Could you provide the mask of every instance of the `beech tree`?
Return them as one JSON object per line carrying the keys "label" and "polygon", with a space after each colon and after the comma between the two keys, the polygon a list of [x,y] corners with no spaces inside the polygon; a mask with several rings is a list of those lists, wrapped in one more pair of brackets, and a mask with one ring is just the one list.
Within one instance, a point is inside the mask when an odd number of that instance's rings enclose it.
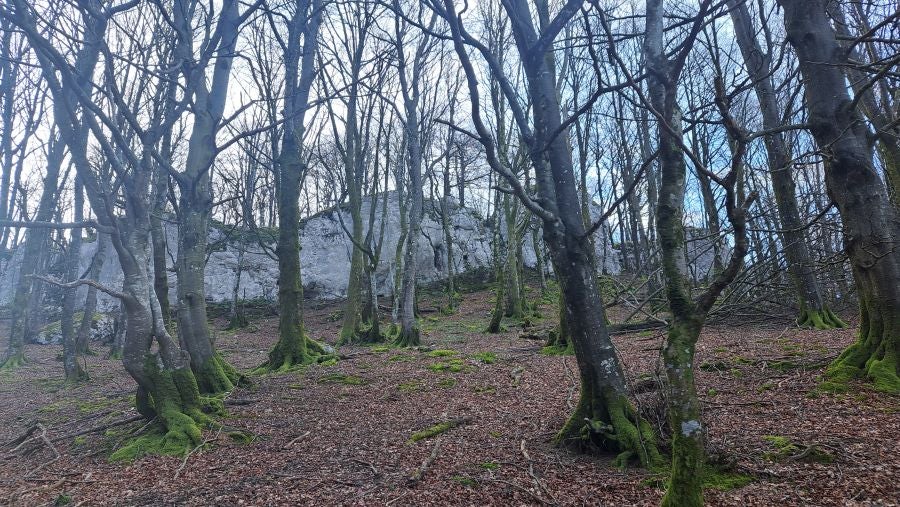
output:
{"label": "beech tree", "polygon": [[769,132],[765,137],[765,145],[774,194],[780,221],[780,233],[791,278],[799,301],[800,313],[797,321],[800,325],[823,329],[846,326],[842,320],[829,309],[825,303],[808,248],[809,242],[799,214],[794,178],[792,173],[793,159],[783,133],[779,131],[783,124],[773,81],[773,58],[774,44],[769,31],[765,30],[767,51],[763,50],[756,36],[749,9],[744,1],[733,0],[728,3],[735,31],[735,38],[742,54],[747,71],[751,78],[762,117],[763,128]]}
{"label": "beech tree", "polygon": [[[431,4],[449,25],[455,50],[466,73],[476,137],[483,143],[492,169],[498,172],[523,204],[542,221],[544,241],[548,245],[563,296],[566,323],[573,342],[581,379],[581,391],[577,408],[556,437],[559,443],[576,447],[594,444],[602,448],[619,450],[621,463],[635,456],[646,466],[656,465],[660,460],[652,428],[637,412],[627,398],[625,377],[606,325],[604,305],[599,293],[592,252],[587,241],[571,153],[556,91],[556,70],[552,49],[554,40],[569,20],[578,12],[581,2],[569,0],[551,20],[546,3],[536,3],[539,25],[535,25],[529,3],[524,0],[505,0],[501,3],[508,16],[527,82],[533,117],[531,122],[521,107],[504,69],[499,65],[494,54],[466,30],[452,0]],[[470,47],[478,51],[498,81],[512,111],[520,134],[527,144],[538,196],[532,195],[498,158],[496,144],[481,118],[478,81],[469,53]]]}
{"label": "beech tree", "polygon": [[[859,338],[834,361],[826,372],[826,386],[837,390],[846,389],[846,381],[864,375],[872,380],[876,389],[894,393],[900,392],[900,264],[900,251],[893,246],[900,230],[896,207],[891,204],[886,187],[874,165],[870,131],[858,108],[864,96],[860,94],[850,97],[842,67],[846,62],[827,13],[825,0],[806,2],[778,0],[783,9],[787,40],[797,53],[805,88],[805,102],[810,130],[825,160],[825,178],[829,193],[840,211],[844,230],[844,247],[849,258],[859,298],[860,318]],[[867,78],[867,83],[874,83],[886,72],[879,69]]]}
{"label": "beech tree", "polygon": [[299,226],[300,222],[300,187],[307,169],[303,152],[303,138],[306,127],[304,121],[309,107],[310,93],[316,74],[316,60],[320,28],[324,14],[322,0],[300,0],[294,4],[287,6],[287,13],[267,13],[269,23],[278,27],[276,19],[285,20],[286,36],[277,39],[284,56],[283,121],[280,144],[272,153],[277,153],[274,165],[277,181],[279,227],[276,251],[279,266],[278,289],[279,313],[278,341],[270,353],[264,369],[282,370],[316,361],[323,351],[321,345],[307,337],[304,329],[302,312],[303,294],[300,266]]}

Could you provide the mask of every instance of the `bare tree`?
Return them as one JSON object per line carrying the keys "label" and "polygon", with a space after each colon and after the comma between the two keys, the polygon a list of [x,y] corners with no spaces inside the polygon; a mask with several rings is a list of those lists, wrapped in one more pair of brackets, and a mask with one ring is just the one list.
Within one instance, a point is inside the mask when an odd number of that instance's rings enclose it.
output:
{"label": "bare tree", "polygon": [[[876,389],[895,393],[900,392],[900,253],[896,245],[900,230],[896,207],[891,204],[886,187],[874,166],[870,133],[858,110],[863,95],[850,98],[841,66],[845,63],[833,29],[826,13],[826,2],[822,0],[806,2],[778,0],[783,8],[787,39],[798,55],[805,88],[805,104],[808,111],[810,130],[825,159],[825,177],[828,190],[840,211],[844,229],[844,247],[849,258],[858,292],[860,311],[860,329],[858,341],[844,351],[826,371],[826,387],[837,390],[846,389],[847,380],[863,375],[871,379]],[[875,72],[867,81],[872,83],[881,77],[882,72]]]}

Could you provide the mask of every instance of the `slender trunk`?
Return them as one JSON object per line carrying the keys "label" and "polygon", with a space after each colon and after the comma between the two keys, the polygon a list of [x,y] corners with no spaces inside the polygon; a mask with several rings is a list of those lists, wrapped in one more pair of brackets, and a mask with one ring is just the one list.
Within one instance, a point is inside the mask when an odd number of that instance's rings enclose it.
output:
{"label": "slender trunk", "polygon": [[416,312],[417,261],[423,214],[422,150],[420,138],[418,108],[418,96],[413,93],[405,101],[405,134],[407,149],[410,200],[408,214],[408,228],[402,270],[402,282],[400,290],[400,299],[399,312],[400,328],[396,343],[402,346],[416,346],[420,344],[419,328]]}
{"label": "slender trunk", "polygon": [[[307,338],[303,326],[302,303],[303,290],[301,276],[299,230],[300,220],[299,197],[300,187],[306,167],[301,156],[301,144],[310,90],[315,73],[314,63],[317,52],[318,34],[322,17],[320,0],[313,0],[310,5],[304,5],[311,10],[298,9],[290,23],[290,38],[285,53],[285,122],[277,167],[277,187],[279,234],[276,249],[279,267],[278,286],[279,312],[279,340],[269,354],[268,361],[261,367],[269,370],[284,371],[296,366],[314,362],[323,350],[319,344]],[[301,55],[300,40],[302,34],[303,50]]]}
{"label": "slender trunk", "polygon": [[[804,230],[798,207],[794,180],[791,171],[793,165],[792,157],[782,132],[772,132],[764,138],[778,215],[781,223],[780,234],[791,280],[799,301],[800,313],[797,321],[800,325],[824,329],[846,326],[825,304],[808,248],[809,242]],[[781,126],[781,122],[774,85],[771,75],[771,65],[770,56],[762,51],[756,36],[747,6],[743,1],[730,0],[729,5],[737,42],[744,59],[748,73],[754,82],[754,88],[762,115],[764,130],[774,130]]]}
{"label": "slender trunk", "polygon": [[[543,208],[550,213],[543,217],[544,240],[549,247],[565,303],[565,316],[576,354],[582,386],[580,399],[575,411],[558,435],[560,443],[582,445],[592,442],[603,448],[620,450],[619,462],[637,457],[646,467],[659,461],[652,428],[634,409],[627,398],[625,375],[606,326],[604,305],[597,285],[594,256],[585,237],[585,228],[567,133],[558,133],[562,125],[560,103],[555,89],[556,81],[555,63],[552,51],[541,54],[527,54],[523,61],[534,118],[534,139],[529,153],[536,176],[536,185]],[[538,38],[525,2],[504,4],[514,24],[513,32],[518,48],[532,48]]]}
{"label": "slender trunk", "polygon": [[[90,285],[87,289],[84,307],[83,316],[78,329],[76,339],[76,346],[79,353],[84,354],[93,354],[90,350],[90,341],[93,316],[97,308],[98,296],[96,287]],[[97,249],[92,260],[88,274],[88,278],[99,281],[109,244],[109,235],[106,233],[98,233],[97,240]]]}
{"label": "slender trunk", "polygon": [[[64,289],[64,299],[60,324],[63,343],[63,361],[65,378],[66,382],[79,382],[87,379],[87,374],[83,369],[80,362],[81,354],[77,345],[77,338],[75,332],[74,317],[77,294],[77,288],[72,287]],[[79,227],[70,231],[71,239],[68,252],[65,257],[65,282],[73,282],[79,278],[79,263],[81,255],[82,237],[82,231]],[[84,193],[80,178],[76,176],[74,187],[74,222],[83,222]],[[81,321],[91,320],[91,315],[84,313]]]}
{"label": "slender trunk", "polygon": [[520,277],[518,251],[519,240],[516,221],[518,213],[517,208],[510,195],[504,193],[503,200],[503,215],[506,232],[506,255],[504,272],[505,276],[505,303],[504,312],[505,316],[515,319],[522,319],[525,313],[520,292]]}
{"label": "slender trunk", "polygon": [[[443,185],[441,203],[441,222],[444,235],[444,241],[446,252],[446,258],[447,280],[446,284],[447,300],[447,310],[451,312],[457,307],[457,296],[455,282],[455,275],[453,237],[450,220],[451,206],[450,202],[452,189],[450,175],[450,170],[452,158],[448,152],[443,178]],[[453,139],[451,135],[451,144]]]}
{"label": "slender trunk", "polygon": [[165,231],[161,219],[159,215],[162,211],[162,207],[158,207],[151,219],[151,238],[153,253],[152,260],[153,264],[154,292],[159,300],[163,319],[167,327],[170,327],[171,315],[169,297],[169,291],[167,259],[167,243]]}
{"label": "slender trunk", "polygon": [[400,223],[400,233],[394,254],[393,272],[392,303],[392,321],[399,324],[400,300],[400,288],[402,281],[403,252],[405,251],[405,244],[408,237],[408,208],[402,186],[398,185],[396,193],[398,197],[398,211]]}
{"label": "slender trunk", "polygon": [[[3,368],[14,368],[24,363],[25,359],[24,348],[30,319],[29,312],[39,310],[32,302],[36,283],[31,275],[37,274],[42,256],[42,252],[46,251],[50,230],[43,228],[30,228],[25,232],[24,253],[11,306],[11,325],[6,356],[2,365]],[[50,146],[46,172],[44,176],[42,193],[34,219],[36,221],[51,221],[57,205],[56,193],[60,169],[63,160],[65,144],[57,140]]]}
{"label": "slender trunk", "polygon": [[239,329],[247,326],[248,322],[243,310],[243,304],[240,298],[240,286],[243,272],[245,249],[241,246],[238,253],[237,263],[236,267],[235,280],[232,291],[232,300],[229,315],[229,320],[228,329]]}
{"label": "slender trunk", "polygon": [[873,151],[866,125],[857,110],[852,109],[845,78],[840,69],[844,62],[834,31],[826,14],[826,2],[822,0],[807,1],[779,0],[783,7],[788,41],[798,53],[801,74],[806,84],[805,102],[809,113],[810,131],[826,157],[825,169],[826,185],[840,212],[844,230],[844,247],[849,258],[859,297],[860,311],[860,334],[857,342],[844,351],[826,371],[826,387],[837,390],[846,389],[847,380],[864,375],[872,380],[876,389],[892,393],[900,393],[900,252],[892,244],[900,235],[900,217],[889,199],[887,190],[873,164]]}

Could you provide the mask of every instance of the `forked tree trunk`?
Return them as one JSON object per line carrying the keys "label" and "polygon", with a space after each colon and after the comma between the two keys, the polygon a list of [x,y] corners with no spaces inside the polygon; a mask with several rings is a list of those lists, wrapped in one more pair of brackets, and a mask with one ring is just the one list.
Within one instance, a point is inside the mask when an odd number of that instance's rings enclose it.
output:
{"label": "forked tree trunk", "polygon": [[[671,314],[666,340],[661,354],[666,377],[668,418],[672,431],[672,453],[670,478],[662,503],[663,507],[694,507],[703,505],[702,483],[705,467],[704,430],[694,376],[694,363],[696,346],[708,313],[721,291],[734,280],[742,266],[748,247],[746,231],[746,211],[756,196],[744,200],[735,189],[735,182],[742,181],[746,142],[730,115],[726,98],[717,95],[717,104],[720,108],[733,150],[730,171],[717,181],[725,192],[725,207],[729,221],[734,229],[734,249],[727,265],[717,273],[702,295],[696,299],[692,296],[690,275],[685,256],[686,248],[684,218],[687,170],[685,153],[682,145],[683,133],[678,91],[683,65],[693,40],[687,40],[677,55],[671,58],[665,53],[664,4],[663,0],[647,0],[646,5],[645,61],[650,75],[648,82],[649,98],[658,122],[658,157],[661,175],[656,216],[656,227],[659,239],[666,293]],[[712,2],[704,1],[694,19],[692,33],[697,34]],[[697,167],[699,173],[707,170],[703,167]]]}
{"label": "forked tree trunk", "polygon": [[894,245],[900,236],[900,217],[889,199],[887,190],[873,164],[873,150],[867,126],[849,97],[845,78],[840,69],[846,63],[826,13],[826,1],[779,0],[783,8],[788,41],[798,54],[801,74],[805,83],[805,101],[809,116],[810,130],[825,157],[826,185],[840,212],[844,230],[844,247],[849,258],[858,292],[861,322],[858,340],[841,354],[827,369],[825,387],[843,391],[849,379],[865,376],[872,380],[877,390],[900,394],[900,263],[900,250]]}
{"label": "forked tree trunk", "polygon": [[[322,17],[320,0],[300,4],[289,24],[289,43],[285,51],[285,121],[277,175],[279,234],[276,249],[279,268],[278,284],[279,314],[278,341],[270,352],[266,363],[261,368],[280,371],[315,361],[323,348],[305,336],[302,311],[303,293],[300,266],[299,224],[300,220],[299,197],[300,186],[305,169],[301,155],[301,144],[310,90],[315,74],[314,64],[317,52],[318,35]],[[302,55],[300,43],[301,35],[303,40]]]}
{"label": "forked tree trunk", "polygon": [[238,1],[226,0],[222,5],[216,27],[223,35],[218,50],[221,54],[216,60],[212,76],[207,84],[206,69],[188,63],[193,55],[193,31],[190,26],[191,20],[186,8],[176,9],[176,27],[179,37],[175,50],[175,56],[185,68],[185,78],[194,87],[193,106],[194,118],[184,171],[174,177],[180,189],[178,212],[178,254],[176,260],[178,307],[178,331],[180,339],[190,356],[190,363],[201,392],[215,394],[231,391],[244,378],[216,352],[207,318],[205,280],[205,273],[209,226],[213,200],[210,172],[217,156],[215,137],[223,115],[236,43],[239,20]]}
{"label": "forked tree trunk", "polygon": [[[533,134],[520,110],[515,114],[523,138],[529,138],[529,148],[540,205],[526,197],[519,186],[518,194],[543,221],[543,233],[556,269],[565,304],[566,319],[576,354],[581,383],[581,393],[577,407],[556,438],[560,444],[581,447],[593,443],[604,449],[618,451],[621,463],[635,456],[647,467],[660,461],[652,427],[638,414],[627,398],[626,379],[606,326],[604,306],[598,289],[593,257],[582,216],[568,136],[562,127],[561,112],[556,86],[556,74],[551,42],[537,51],[539,37],[532,20],[529,5],[523,1],[504,3],[523,62],[533,113]],[[482,142],[486,146],[492,169],[506,175],[509,185],[517,185],[497,160],[490,133],[481,121],[478,103],[477,77],[462,39],[460,23],[453,0],[444,0],[445,19],[450,26],[456,52],[466,72],[473,112],[472,116]],[[517,100],[508,88],[505,92],[509,101]],[[572,16],[576,11],[568,10],[566,15]]]}

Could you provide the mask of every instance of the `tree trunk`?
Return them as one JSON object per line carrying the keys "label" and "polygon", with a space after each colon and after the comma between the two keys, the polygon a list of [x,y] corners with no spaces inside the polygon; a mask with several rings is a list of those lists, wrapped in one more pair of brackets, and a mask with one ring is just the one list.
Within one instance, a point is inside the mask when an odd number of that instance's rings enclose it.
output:
{"label": "tree trunk", "polygon": [[841,354],[827,370],[825,387],[837,390],[846,389],[847,380],[864,375],[872,380],[877,390],[900,394],[900,263],[900,251],[892,245],[900,235],[900,217],[889,199],[887,190],[873,164],[873,151],[866,125],[857,110],[852,109],[845,78],[840,69],[845,62],[825,10],[826,0],[805,1],[779,0],[783,7],[788,41],[798,53],[801,74],[806,85],[805,103],[809,113],[810,130],[825,157],[826,185],[841,214],[844,231],[844,246],[849,258],[858,292],[860,308],[860,334],[858,340]]}
{"label": "tree trunk", "polygon": [[517,225],[518,206],[512,201],[512,196],[504,193],[503,200],[503,217],[506,230],[506,250],[504,276],[506,286],[504,290],[505,300],[504,312],[505,316],[515,319],[522,319],[525,314],[520,289],[520,278],[518,248],[520,241]]}
{"label": "tree trunk", "polygon": [[[791,171],[793,165],[792,156],[781,132],[773,132],[765,136],[765,142],[774,195],[781,225],[780,235],[790,275],[800,305],[800,314],[797,320],[798,324],[819,329],[828,329],[846,326],[824,303],[819,284],[808,248],[808,242],[799,213],[794,181]],[[743,56],[748,74],[753,80],[765,130],[776,130],[782,123],[771,73],[770,55],[764,53],[756,37],[748,8],[744,2],[737,0],[729,0],[729,6],[737,42]]]}
{"label": "tree trunk", "polygon": [[[75,333],[74,318],[77,294],[77,287],[64,288],[64,298],[60,326],[63,343],[63,361],[65,378],[66,382],[77,383],[87,379],[87,373],[82,369],[80,361],[81,355],[77,342],[77,338]],[[73,282],[79,278],[79,263],[81,255],[82,237],[82,231],[79,227],[70,231],[71,237],[68,251],[65,257],[65,282]],[[80,178],[76,176],[74,187],[74,222],[83,222],[84,193]],[[90,321],[92,316],[83,312],[82,321],[86,320]]]}
{"label": "tree trunk", "polygon": [[[76,337],[76,346],[79,353],[93,355],[90,349],[90,345],[91,329],[93,321],[93,316],[97,308],[97,289],[93,286],[88,286],[86,295],[83,314]],[[88,278],[99,281],[109,245],[109,237],[108,233],[97,233],[97,249],[92,260],[88,274]]]}
{"label": "tree trunk", "polygon": [[[301,154],[301,145],[305,114],[308,107],[310,88],[315,75],[314,65],[317,52],[318,35],[322,17],[320,0],[314,0],[307,6],[311,12],[298,8],[289,24],[290,38],[285,53],[285,119],[277,176],[279,234],[276,249],[279,267],[278,287],[279,303],[279,340],[269,354],[268,360],[261,368],[278,371],[285,371],[293,367],[314,362],[323,350],[319,344],[307,338],[304,331],[302,310],[303,294],[300,266],[299,224],[300,220],[299,197],[300,187],[305,168]],[[303,50],[301,55],[300,39],[303,35]]]}
{"label": "tree trunk", "polygon": [[[31,275],[37,274],[42,256],[42,252],[46,250],[50,229],[42,228],[29,228],[25,234],[25,240],[22,246],[24,253],[11,306],[11,323],[7,353],[1,368],[16,368],[25,362],[24,346],[28,332],[29,313],[33,310],[38,311],[37,307],[31,304],[33,297],[32,293],[36,284]],[[65,144],[61,141],[56,141],[50,146],[42,192],[34,220],[43,222],[50,221],[54,215],[57,204],[57,190],[59,174],[64,155]]]}
{"label": "tree trunk", "polygon": [[[532,51],[539,39],[526,2],[503,2],[510,17],[513,35],[521,52],[533,111],[534,132],[529,148],[539,198],[545,243],[549,246],[565,303],[565,315],[576,354],[581,382],[581,395],[575,411],[557,436],[558,443],[580,447],[593,443],[601,448],[619,451],[620,463],[636,456],[646,467],[659,461],[652,428],[634,409],[627,398],[625,376],[606,326],[604,306],[598,288],[592,252],[587,241],[568,136],[562,126],[559,98],[556,92],[556,70],[551,46],[540,52]],[[456,16],[451,0],[445,0],[452,31]],[[472,98],[476,95],[474,71],[469,68],[467,74]],[[455,41],[457,53],[461,60],[468,60],[458,36]],[[529,129],[523,120],[517,120],[523,134]]]}

